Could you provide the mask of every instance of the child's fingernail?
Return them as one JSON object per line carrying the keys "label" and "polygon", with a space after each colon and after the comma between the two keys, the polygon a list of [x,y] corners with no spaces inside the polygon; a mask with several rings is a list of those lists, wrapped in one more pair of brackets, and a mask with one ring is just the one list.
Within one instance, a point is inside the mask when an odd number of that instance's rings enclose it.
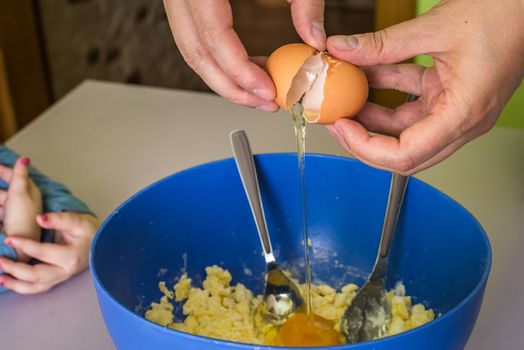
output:
{"label": "child's fingernail", "polygon": [[14,241],[12,238],[9,237],[5,239],[4,242],[6,245],[11,246],[13,245]]}
{"label": "child's fingernail", "polygon": [[41,214],[40,217],[42,221],[46,222],[48,221],[48,217],[47,214]]}
{"label": "child's fingernail", "polygon": [[27,157],[22,157],[21,160],[22,164],[26,166],[29,166],[30,164],[30,159]]}
{"label": "child's fingernail", "polygon": [[4,281],[1,281],[0,279],[0,286],[3,286],[4,285]]}

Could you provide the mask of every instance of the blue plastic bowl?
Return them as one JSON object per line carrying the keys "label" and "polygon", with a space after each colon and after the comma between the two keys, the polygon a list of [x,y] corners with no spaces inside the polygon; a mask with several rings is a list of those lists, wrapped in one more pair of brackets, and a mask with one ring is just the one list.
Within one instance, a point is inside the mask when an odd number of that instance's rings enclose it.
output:
{"label": "blue plastic bowl", "polygon": [[[192,277],[203,275],[205,266],[218,264],[232,272],[235,282],[242,282],[255,292],[262,292],[265,267],[256,230],[242,185],[233,160],[227,159],[192,168],[170,176],[139,192],[113,212],[99,230],[92,245],[91,270],[104,320],[115,344],[120,349],[179,349],[183,350],[268,349],[272,348],[235,343],[191,335],[162,327],[143,318],[144,312],[151,302],[159,300],[158,282],[164,280],[171,286],[184,270]],[[340,346],[339,349],[463,349],[476,322],[491,264],[491,252],[487,236],[477,221],[460,205],[439,191],[413,178],[408,188],[392,252],[388,281],[389,287],[402,280],[410,296],[435,310],[439,317],[426,325],[398,335],[371,342]],[[350,282],[361,284],[369,273],[375,260],[388,191],[390,175],[350,159],[323,155],[308,155],[306,160],[308,209],[308,228],[313,244],[313,279],[338,287]],[[296,154],[265,154],[256,157],[268,225],[278,260],[293,270],[302,257],[302,236]]]}

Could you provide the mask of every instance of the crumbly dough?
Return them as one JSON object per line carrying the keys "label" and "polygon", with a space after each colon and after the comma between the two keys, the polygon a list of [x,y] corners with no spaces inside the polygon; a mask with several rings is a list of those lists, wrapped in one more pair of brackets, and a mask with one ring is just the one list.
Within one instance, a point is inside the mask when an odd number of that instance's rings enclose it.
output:
{"label": "crumbly dough", "polygon": [[[215,265],[206,268],[207,276],[203,283],[202,288],[193,287],[190,279],[185,273],[174,287],[174,292],[169,290],[163,281],[159,283],[159,288],[164,294],[159,303],[152,303],[150,310],[146,311],[145,316],[148,320],[170,328],[185,332],[208,337],[244,343],[274,345],[278,330],[270,324],[260,327],[255,327],[256,310],[262,299],[261,295],[255,297],[252,292],[242,284],[231,285],[232,275],[227,271]],[[434,310],[427,309],[421,304],[412,305],[411,297],[407,296],[403,285],[399,282],[395,288],[387,293],[387,297],[390,303],[392,312],[392,319],[387,327],[388,331],[387,335],[393,335],[422,325],[434,319]],[[349,284],[345,286],[338,292],[327,284],[312,285],[312,297],[313,309],[315,313],[327,319],[336,321],[335,328],[339,330],[339,321],[346,307],[357,293],[358,287],[354,284]],[[186,317],[183,322],[175,322],[173,312],[172,299],[177,302],[185,301],[183,308],[183,313]],[[306,286],[302,285],[303,291]]]}

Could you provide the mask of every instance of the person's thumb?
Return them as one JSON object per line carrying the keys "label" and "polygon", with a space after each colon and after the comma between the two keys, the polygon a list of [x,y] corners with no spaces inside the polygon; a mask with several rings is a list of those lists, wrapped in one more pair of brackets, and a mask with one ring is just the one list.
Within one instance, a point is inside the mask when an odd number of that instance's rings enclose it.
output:
{"label": "person's thumb", "polygon": [[346,36],[342,35],[333,36],[328,38],[327,45],[328,51],[334,56],[342,60],[358,65],[366,65],[388,64],[397,63],[421,54],[431,53],[436,44],[434,32],[436,28],[427,28],[428,24],[424,17],[419,17],[414,19],[398,24],[376,32]]}

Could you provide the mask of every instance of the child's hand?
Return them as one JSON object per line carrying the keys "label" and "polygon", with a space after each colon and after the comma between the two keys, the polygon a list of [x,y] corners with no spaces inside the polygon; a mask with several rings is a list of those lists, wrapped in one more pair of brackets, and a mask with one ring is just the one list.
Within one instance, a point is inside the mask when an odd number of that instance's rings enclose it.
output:
{"label": "child's hand", "polygon": [[[0,166],[0,178],[9,185],[8,191],[0,190],[0,219],[3,223],[3,230],[8,237],[22,237],[37,241],[39,241],[41,236],[41,230],[35,219],[42,211],[42,197],[40,191],[28,175],[28,168],[30,161],[28,157],[21,157],[12,169],[4,166]],[[18,260],[22,262],[28,262],[31,258],[15,247],[18,256]]]}
{"label": "child's hand", "polygon": [[0,275],[0,285],[22,294],[33,294],[45,291],[77,274],[88,266],[88,260],[90,245],[96,231],[100,225],[98,220],[91,215],[62,212],[39,215],[36,220],[42,228],[56,230],[60,235],[60,243],[42,243],[27,239],[16,237],[7,237],[5,243],[42,262],[34,265],[11,261],[0,257],[0,267],[7,275]]}

